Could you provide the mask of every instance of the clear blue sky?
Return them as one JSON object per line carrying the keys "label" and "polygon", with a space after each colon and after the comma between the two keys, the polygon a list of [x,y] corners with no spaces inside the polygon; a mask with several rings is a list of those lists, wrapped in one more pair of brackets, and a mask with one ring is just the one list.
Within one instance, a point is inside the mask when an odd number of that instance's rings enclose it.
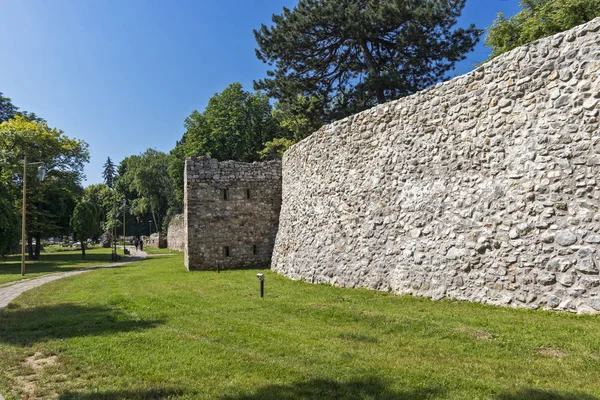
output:
{"label": "clear blue sky", "polygon": [[[280,13],[283,6],[293,7],[297,0],[232,0],[228,1],[172,0],[0,0],[0,89],[16,106],[45,118],[51,126],[64,130],[66,135],[85,140],[90,145],[91,161],[86,167],[87,184],[100,183],[102,166],[108,156],[117,163],[127,156],[140,153],[149,147],[168,152],[183,135],[183,119],[195,109],[202,111],[213,94],[221,91],[232,82],[240,81],[246,90],[252,90],[252,81],[264,77],[266,68],[255,56],[255,43],[252,30],[269,21],[272,13]],[[518,0],[468,0],[460,21],[461,26],[475,23],[478,28],[487,28],[501,10],[509,17],[518,11]],[[489,53],[482,41],[475,51],[468,55],[468,59],[457,66],[457,71],[462,74],[471,70],[475,64],[486,59]]]}

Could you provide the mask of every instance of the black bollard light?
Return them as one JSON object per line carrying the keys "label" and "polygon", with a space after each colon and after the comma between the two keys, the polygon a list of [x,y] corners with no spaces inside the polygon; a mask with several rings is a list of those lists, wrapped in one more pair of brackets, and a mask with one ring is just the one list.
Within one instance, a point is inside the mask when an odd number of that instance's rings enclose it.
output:
{"label": "black bollard light", "polygon": [[262,274],[257,274],[257,276],[260,282],[260,297],[263,298],[264,296],[264,275]]}

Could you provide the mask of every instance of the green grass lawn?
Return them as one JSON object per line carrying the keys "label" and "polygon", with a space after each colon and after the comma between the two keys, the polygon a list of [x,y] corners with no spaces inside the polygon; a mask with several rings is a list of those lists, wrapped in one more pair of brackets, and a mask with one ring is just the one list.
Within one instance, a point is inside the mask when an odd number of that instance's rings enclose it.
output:
{"label": "green grass lawn", "polygon": [[[81,250],[75,250],[55,252],[41,253],[40,260],[34,261],[26,260],[26,274],[23,278],[20,273],[21,267],[21,255],[14,255],[4,258],[0,258],[0,285],[19,280],[32,278],[51,273],[62,272],[66,272],[88,266],[92,266],[106,264],[110,262],[111,249],[95,248],[86,250],[86,260],[81,260]],[[122,254],[122,250],[118,254]]]}
{"label": "green grass lawn", "polygon": [[[82,399],[219,399],[223,400],[294,399],[401,399],[588,400],[600,397],[600,317],[511,309],[459,302],[431,300],[364,290],[351,290],[291,281],[266,270],[211,272],[185,272],[180,253],[172,256],[158,256],[117,268],[101,270],[47,284],[19,297],[0,314],[0,392],[9,400],[35,394],[35,398]],[[266,298],[259,299],[257,271],[266,274]]]}

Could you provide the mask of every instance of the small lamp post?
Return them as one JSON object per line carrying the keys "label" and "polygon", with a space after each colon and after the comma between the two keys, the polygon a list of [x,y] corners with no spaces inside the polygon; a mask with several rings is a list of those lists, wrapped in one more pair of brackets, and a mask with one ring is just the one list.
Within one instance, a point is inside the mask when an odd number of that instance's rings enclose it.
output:
{"label": "small lamp post", "polygon": [[27,175],[27,167],[30,165],[39,165],[38,170],[38,176],[41,182],[45,179],[47,170],[43,162],[39,162],[33,163],[28,164],[27,160],[27,156],[25,154],[24,159],[23,184],[22,211],[22,243],[21,266],[21,275],[24,276],[25,274],[25,247],[26,225],[26,197]]}
{"label": "small lamp post", "polygon": [[264,296],[264,274],[258,274],[256,275],[260,282],[260,297],[263,298]]}
{"label": "small lamp post", "polygon": [[151,234],[151,230],[152,220],[147,221],[149,222],[149,238]]}

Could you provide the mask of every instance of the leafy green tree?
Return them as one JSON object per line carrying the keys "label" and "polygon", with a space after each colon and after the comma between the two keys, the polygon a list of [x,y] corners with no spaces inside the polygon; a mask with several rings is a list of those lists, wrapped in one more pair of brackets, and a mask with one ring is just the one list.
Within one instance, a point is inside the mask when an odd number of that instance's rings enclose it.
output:
{"label": "leafy green tree", "polygon": [[[117,201],[115,193],[107,184],[96,184],[87,186],[84,190],[84,193],[82,199],[87,202],[98,205],[102,209],[103,223],[107,222],[106,217],[110,215],[114,207],[118,201]],[[111,227],[107,227],[106,231],[111,231]]]}
{"label": "leafy green tree", "polygon": [[123,173],[119,177],[115,186],[118,193],[122,193],[122,197],[129,200],[133,214],[139,219],[144,219],[149,213],[156,227],[164,228],[163,223],[170,207],[174,202],[174,193],[168,172],[169,160],[169,155],[154,149],[148,149],[139,156],[130,156],[121,163],[120,169]]}
{"label": "leafy green tree", "polygon": [[499,13],[497,18],[489,29],[486,39],[486,44],[491,47],[493,52],[490,59],[503,53],[541,38],[553,35],[589,21],[600,15],[600,0],[520,0],[521,11],[510,18],[506,18],[503,13]]}
{"label": "leafy green tree", "polygon": [[104,206],[110,204],[109,199],[112,199],[111,192],[111,188],[106,184],[94,184],[86,187],[84,190],[83,200],[99,205],[104,208]]}
{"label": "leafy green tree", "polygon": [[18,108],[11,103],[11,99],[7,97],[4,97],[2,92],[0,92],[0,123],[7,121],[15,116],[17,112]]}
{"label": "leafy green tree", "polygon": [[272,114],[277,121],[281,128],[282,135],[291,141],[296,142],[305,138],[317,130],[326,122],[321,116],[322,105],[319,99],[314,96],[298,96],[286,102],[276,102]]}
{"label": "leafy green tree", "polygon": [[263,149],[264,144],[278,135],[278,126],[271,114],[271,106],[267,97],[259,93],[252,93],[244,91],[240,83],[233,83],[220,93],[218,93],[211,97],[207,106],[203,113],[195,111],[185,120],[184,125],[186,129],[184,150],[185,156],[198,155],[206,155],[221,160],[233,160],[247,162],[251,162],[260,160],[258,152]]}
{"label": "leafy green tree", "polygon": [[18,216],[14,210],[12,199],[8,194],[8,190],[2,182],[0,182],[0,257],[10,253],[12,249],[14,249],[19,242],[20,237],[19,233],[20,222]]}
{"label": "leafy green tree", "polygon": [[103,166],[104,169],[102,175],[103,175],[104,183],[110,188],[114,187],[113,186],[115,173],[115,168],[114,164],[110,158],[108,156],[107,160]]}
{"label": "leafy green tree", "polygon": [[266,160],[281,159],[287,149],[295,143],[294,141],[286,138],[276,138],[266,143],[264,149],[259,153],[262,159]]}
{"label": "leafy green tree", "polygon": [[185,145],[186,143],[186,135],[184,134],[181,141],[177,141],[175,148],[170,151],[169,158],[168,172],[170,177],[172,186],[174,191],[175,201],[173,207],[170,213],[171,214],[175,215],[183,212],[184,188],[184,173],[186,153]]}
{"label": "leafy green tree", "polygon": [[20,108],[13,105],[10,98],[4,97],[2,92],[0,92],[0,123],[5,122],[12,118],[16,116],[23,116],[26,120],[34,122],[45,122],[45,120],[39,117],[34,113],[29,112],[25,111],[18,111]]}
{"label": "leafy green tree", "polygon": [[102,216],[102,209],[99,205],[85,201],[81,201],[75,206],[71,220],[71,225],[72,225],[75,238],[80,241],[82,253],[82,259],[85,259],[85,251],[87,238],[97,238],[102,232],[101,226]]}
{"label": "leafy green tree", "polygon": [[260,60],[275,67],[267,73],[268,78],[255,82],[255,90],[266,90],[268,95],[291,105],[297,96],[315,96],[320,102],[324,121],[330,121],[415,92],[444,79],[448,71],[474,47],[481,32],[472,25],[465,29],[452,29],[467,0],[301,0],[293,10],[284,7],[282,15],[272,15],[272,26],[263,25],[254,32],[258,47],[256,54]]}
{"label": "leafy green tree", "polygon": [[305,138],[314,132],[325,123],[322,114],[322,105],[319,99],[314,96],[303,96],[299,95],[287,102],[276,102],[272,113],[273,117],[279,126],[279,132],[277,137],[265,143],[263,149],[258,153],[262,159],[269,159],[282,158],[285,151],[293,144]]}
{"label": "leafy green tree", "polygon": [[82,196],[83,190],[75,173],[67,171],[60,171],[56,170],[49,173],[44,182],[40,182],[32,171],[28,176],[28,180],[27,237],[29,248],[30,259],[40,259],[40,246],[32,246],[33,238],[40,244],[42,238],[53,236],[64,236],[70,234],[70,220],[76,203]]}
{"label": "leafy green tree", "polygon": [[[20,195],[22,188],[22,160],[25,155],[30,162],[44,162],[49,171],[45,182],[41,184],[33,171],[28,172],[27,191],[27,239],[30,246],[30,258],[35,259],[39,257],[41,237],[68,232],[69,221],[76,199],[81,196],[81,184],[84,163],[90,161],[86,143],[80,140],[67,137],[62,131],[49,127],[45,121],[17,114],[15,117],[0,124],[0,149],[3,161],[0,171],[0,176],[10,176],[9,189],[13,195],[15,209],[19,210],[21,206]],[[35,237],[37,245],[33,254],[31,244]]]}
{"label": "leafy green tree", "polygon": [[259,161],[265,144],[277,137],[293,134],[281,130],[277,120],[272,114],[272,108],[267,97],[259,93],[252,93],[244,91],[240,83],[233,83],[220,93],[215,94],[210,100],[204,112],[193,111],[184,121],[185,132],[182,138],[170,152],[168,172],[174,192],[174,200],[169,211],[169,216],[183,211],[183,182],[185,159],[195,155],[206,155],[221,160],[233,160],[247,162]]}

